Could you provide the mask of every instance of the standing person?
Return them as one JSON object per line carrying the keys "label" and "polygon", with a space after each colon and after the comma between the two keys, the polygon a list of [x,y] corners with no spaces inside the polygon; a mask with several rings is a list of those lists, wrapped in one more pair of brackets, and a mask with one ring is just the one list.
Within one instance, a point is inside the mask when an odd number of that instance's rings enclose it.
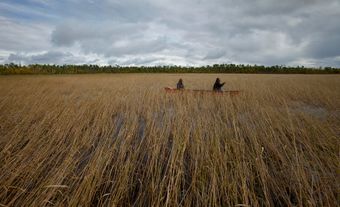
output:
{"label": "standing person", "polygon": [[177,84],[177,89],[184,89],[184,86],[182,78],[181,80],[180,78]]}
{"label": "standing person", "polygon": [[222,88],[225,83],[226,82],[220,83],[220,79],[218,77],[215,82],[213,87],[213,91],[220,92],[222,91]]}

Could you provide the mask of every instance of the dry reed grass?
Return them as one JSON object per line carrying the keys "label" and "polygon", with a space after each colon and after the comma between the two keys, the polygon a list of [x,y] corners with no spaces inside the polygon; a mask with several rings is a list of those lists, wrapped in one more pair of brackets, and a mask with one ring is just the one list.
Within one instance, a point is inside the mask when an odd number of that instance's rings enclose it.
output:
{"label": "dry reed grass", "polygon": [[[324,75],[247,75],[187,74],[114,74],[106,75],[14,76],[0,77],[0,206],[235,206],[339,206],[340,76]],[[204,95],[196,95],[191,93],[167,94],[163,92],[163,86],[173,86],[180,77],[184,79],[185,87],[195,89],[210,89],[217,76],[227,83],[225,88],[231,90],[243,90],[242,94],[236,97]]]}

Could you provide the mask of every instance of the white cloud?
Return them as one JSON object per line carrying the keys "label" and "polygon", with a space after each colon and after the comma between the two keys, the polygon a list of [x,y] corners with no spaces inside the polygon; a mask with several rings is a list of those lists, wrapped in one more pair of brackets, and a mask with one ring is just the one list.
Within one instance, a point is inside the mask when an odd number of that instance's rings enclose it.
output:
{"label": "white cloud", "polygon": [[[200,65],[218,63],[244,63],[269,65],[276,64],[305,64],[311,66],[321,66],[330,65],[340,67],[340,63],[337,59],[340,55],[340,50],[337,46],[340,42],[340,27],[338,23],[340,16],[340,3],[336,0],[289,0],[285,1],[263,0],[246,1],[222,0],[203,1],[199,0],[148,0],[144,1],[132,0],[104,0],[100,1],[90,0],[86,1],[72,0],[51,1],[47,0],[28,0],[34,3],[44,5],[45,13],[39,8],[26,4],[21,5],[17,8],[9,1],[0,4],[0,11],[10,11],[17,14],[0,17],[0,63],[8,61],[21,59],[27,62],[39,62],[47,61],[60,64],[69,63],[86,63],[136,65],[165,64]],[[31,21],[19,16],[22,11],[26,15],[35,16]]]}
{"label": "white cloud", "polygon": [[0,16],[0,50],[5,51],[28,52],[45,50],[50,48],[50,37],[52,28],[46,25],[38,23],[33,23],[29,25],[23,24],[10,19],[6,18]]}

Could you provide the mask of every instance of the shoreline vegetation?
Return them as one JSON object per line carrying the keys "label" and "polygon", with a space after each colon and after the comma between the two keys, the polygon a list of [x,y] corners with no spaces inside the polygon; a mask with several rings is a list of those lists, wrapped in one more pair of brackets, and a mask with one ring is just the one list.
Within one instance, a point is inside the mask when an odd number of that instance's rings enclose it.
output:
{"label": "shoreline vegetation", "polygon": [[105,73],[235,73],[258,74],[340,74],[340,68],[326,67],[313,68],[301,66],[297,66],[295,67],[278,65],[272,66],[233,64],[218,64],[202,66],[175,66],[177,65],[169,66],[129,66],[109,65],[105,66],[93,65],[59,65],[39,64],[23,65],[10,63],[0,65],[0,75],[31,74],[82,74]]}

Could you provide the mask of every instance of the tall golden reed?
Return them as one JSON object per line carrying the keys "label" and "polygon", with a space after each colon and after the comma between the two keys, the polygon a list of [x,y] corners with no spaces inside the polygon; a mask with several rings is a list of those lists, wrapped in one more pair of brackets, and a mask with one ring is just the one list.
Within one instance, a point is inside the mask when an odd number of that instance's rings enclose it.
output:
{"label": "tall golden reed", "polygon": [[[340,87],[340,76],[332,75],[247,75],[195,74],[111,74],[103,75],[10,76],[0,76],[0,206],[335,206],[339,205]],[[200,95],[191,93],[165,94],[163,86],[174,86],[180,76],[184,81],[185,87],[193,89],[211,89],[216,76],[227,82],[225,89],[242,90],[241,95],[234,97],[206,94]]]}

